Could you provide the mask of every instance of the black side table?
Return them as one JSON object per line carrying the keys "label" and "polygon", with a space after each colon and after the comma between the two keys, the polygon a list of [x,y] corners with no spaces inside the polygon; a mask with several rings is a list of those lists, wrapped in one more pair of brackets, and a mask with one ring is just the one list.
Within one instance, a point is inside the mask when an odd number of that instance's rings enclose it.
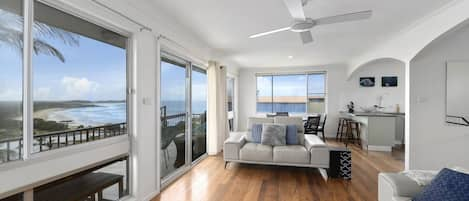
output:
{"label": "black side table", "polygon": [[352,176],[352,157],[351,152],[348,148],[344,147],[329,147],[330,153],[330,162],[328,172],[328,176],[332,178],[341,178],[345,179],[350,180]]}

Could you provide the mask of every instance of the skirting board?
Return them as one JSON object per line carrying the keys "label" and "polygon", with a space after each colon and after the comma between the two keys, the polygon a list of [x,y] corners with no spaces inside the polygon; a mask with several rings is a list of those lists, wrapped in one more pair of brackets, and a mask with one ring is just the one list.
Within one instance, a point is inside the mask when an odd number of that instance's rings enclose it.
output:
{"label": "skirting board", "polygon": [[392,147],[390,146],[380,146],[372,145],[368,145],[368,150],[371,151],[379,151],[388,152],[392,152]]}

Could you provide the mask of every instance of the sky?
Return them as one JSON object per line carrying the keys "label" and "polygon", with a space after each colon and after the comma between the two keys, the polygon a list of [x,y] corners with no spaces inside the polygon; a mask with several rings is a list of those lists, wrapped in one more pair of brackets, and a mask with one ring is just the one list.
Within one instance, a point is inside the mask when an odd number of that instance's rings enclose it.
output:
{"label": "sky", "polygon": [[[184,101],[185,99],[186,88],[185,84],[186,80],[185,75],[185,68],[166,62],[161,62],[161,95],[163,101]],[[207,101],[207,75],[203,73],[196,71],[192,71],[192,101]]]}
{"label": "sky", "polygon": [[[272,96],[272,86],[273,88],[273,96],[305,96],[307,89],[309,94],[325,93],[325,74],[313,74],[309,75],[290,75],[268,76],[257,76],[257,84],[258,96]],[[308,86],[306,82],[308,78]]]}
{"label": "sky", "polygon": [[[125,49],[109,45],[105,43],[83,36],[79,36],[79,46],[74,46],[66,45],[60,40],[48,37],[49,38],[41,38],[60,51],[65,56],[65,62],[63,63],[56,57],[41,54],[33,56],[33,86],[34,100],[51,100],[55,101],[66,100],[89,100],[93,101],[102,100],[125,100],[126,94],[126,53]],[[22,94],[22,59],[19,50],[0,42],[0,101],[4,101],[21,100]]]}

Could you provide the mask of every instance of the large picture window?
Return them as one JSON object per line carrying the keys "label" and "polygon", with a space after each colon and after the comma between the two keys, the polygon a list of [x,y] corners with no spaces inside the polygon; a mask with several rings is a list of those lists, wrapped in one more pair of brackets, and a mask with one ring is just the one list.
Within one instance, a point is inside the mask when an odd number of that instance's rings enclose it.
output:
{"label": "large picture window", "polygon": [[235,83],[235,78],[231,77],[227,77],[227,87],[226,85],[227,91],[226,89],[227,95],[227,105],[228,115],[227,113],[228,119],[228,126],[230,131],[234,131],[234,120],[235,116],[234,109]]}
{"label": "large picture window", "polygon": [[[23,31],[23,18],[21,12],[23,8],[21,0],[6,0],[0,2],[0,65],[4,73],[0,74],[0,109],[2,113],[0,120],[0,163],[20,159],[23,154],[37,153],[69,146],[127,134],[127,53],[126,49],[127,38],[117,33],[46,5],[34,0],[34,19],[31,27]],[[23,34],[27,38],[30,32],[32,37],[32,55],[26,54],[32,62],[32,69],[22,63],[22,52],[31,50],[23,42]],[[32,104],[32,108],[22,108],[22,101]],[[23,149],[27,141],[32,144],[31,150]],[[32,130],[23,127],[23,121],[32,125]],[[26,113],[23,119],[22,111],[33,110],[33,114]],[[31,70],[33,77],[22,77]],[[22,94],[23,90],[31,91],[33,94]],[[32,84],[23,86],[23,79]],[[31,137],[23,137],[23,133],[27,133]]]}
{"label": "large picture window", "polygon": [[22,10],[22,0],[0,1],[0,85],[0,163],[21,159],[22,141],[23,132],[22,127],[22,52],[23,21]]}
{"label": "large picture window", "polygon": [[291,114],[318,113],[325,113],[325,99],[326,95],[325,90],[325,73],[316,73],[312,74],[298,74],[276,75],[257,75],[257,113],[266,113],[287,112]]}

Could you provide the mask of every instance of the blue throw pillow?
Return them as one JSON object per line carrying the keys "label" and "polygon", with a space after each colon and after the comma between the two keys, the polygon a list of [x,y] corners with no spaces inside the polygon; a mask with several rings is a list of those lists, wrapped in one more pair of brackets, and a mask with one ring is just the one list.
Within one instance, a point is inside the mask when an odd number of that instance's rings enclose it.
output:
{"label": "blue throw pillow", "polygon": [[261,143],[262,129],[262,124],[253,124],[252,127],[251,132],[253,140],[256,143]]}
{"label": "blue throw pillow", "polygon": [[426,186],[412,201],[469,201],[469,174],[458,172],[450,169],[444,168],[437,175],[428,186]]}
{"label": "blue throw pillow", "polygon": [[287,125],[286,136],[286,144],[289,145],[294,145],[299,144],[298,141],[297,132],[298,130],[296,125]]}

